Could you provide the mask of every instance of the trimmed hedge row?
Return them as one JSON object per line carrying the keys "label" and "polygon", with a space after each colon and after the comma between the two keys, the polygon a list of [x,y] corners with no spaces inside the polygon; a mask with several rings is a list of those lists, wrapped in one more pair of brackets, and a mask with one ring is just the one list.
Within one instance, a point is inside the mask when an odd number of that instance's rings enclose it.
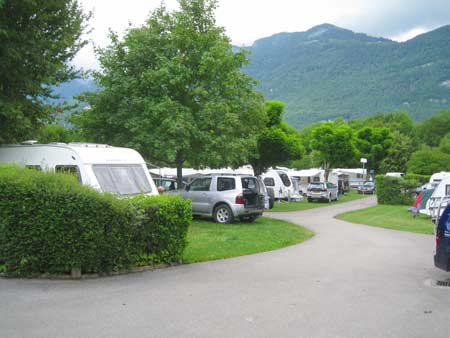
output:
{"label": "trimmed hedge row", "polygon": [[[73,268],[81,269],[82,273],[106,273],[131,267],[142,262],[142,256],[147,261],[150,255],[152,263],[180,261],[181,253],[186,245],[186,233],[191,219],[190,204],[179,197],[141,197],[134,200],[119,199],[111,195],[99,193],[88,187],[80,185],[74,178],[67,175],[46,173],[9,166],[0,166],[0,245],[0,264],[8,275],[17,276],[27,276],[44,273],[59,274],[69,273]],[[146,215],[156,215],[152,219]]]}
{"label": "trimmed hedge row", "polygon": [[394,177],[381,175],[377,175],[376,180],[377,198],[379,204],[394,205],[411,205],[414,201],[414,194],[410,192],[416,187],[420,185],[419,181],[412,179],[406,179],[399,177]]}

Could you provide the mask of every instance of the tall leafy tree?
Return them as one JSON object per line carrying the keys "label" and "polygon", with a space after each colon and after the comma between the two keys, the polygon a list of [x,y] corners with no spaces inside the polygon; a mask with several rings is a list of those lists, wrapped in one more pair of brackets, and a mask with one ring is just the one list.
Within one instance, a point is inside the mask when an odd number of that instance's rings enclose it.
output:
{"label": "tall leafy tree", "polygon": [[303,152],[300,136],[297,130],[291,127],[286,123],[282,121],[282,116],[285,106],[283,102],[274,100],[266,102],[266,107],[267,119],[266,126],[258,133],[257,140],[256,150],[250,157],[250,162],[256,175],[260,175],[269,168],[286,162],[292,160],[300,159]]}
{"label": "tall leafy tree", "polygon": [[434,173],[442,171],[450,171],[450,154],[445,153],[436,148],[432,148],[428,146],[424,145],[417,151],[413,153],[407,165],[408,172],[418,174],[427,175],[431,175]]}
{"label": "tall leafy tree", "polygon": [[420,139],[423,143],[432,147],[438,146],[441,139],[445,135],[450,132],[450,110],[444,110],[419,124],[417,128]]}
{"label": "tall leafy tree", "polygon": [[373,168],[377,174],[379,172],[382,161],[388,156],[388,152],[391,147],[393,142],[393,138],[388,128],[375,128],[367,127],[360,130],[356,133],[356,146],[361,157],[368,160],[366,167],[368,172]]}
{"label": "tall leafy tree", "polygon": [[392,145],[388,151],[386,158],[384,159],[380,168],[382,172],[406,172],[407,168],[407,164],[413,152],[416,150],[412,139],[398,131],[394,131],[392,134],[393,141]]}
{"label": "tall leafy tree", "polygon": [[122,40],[112,33],[110,46],[99,51],[102,71],[95,75],[103,91],[86,96],[91,108],[74,120],[85,135],[92,140],[136,148],[148,159],[157,163],[166,163],[177,167],[178,180],[181,181],[181,170],[185,161],[195,166],[208,165],[214,167],[226,165],[237,165],[245,162],[256,141],[255,135],[264,123],[265,116],[262,96],[253,90],[255,82],[247,75],[241,72],[241,68],[248,62],[244,51],[233,52],[229,39],[224,33],[224,29],[216,25],[214,13],[218,2],[214,0],[179,0],[179,10],[169,13],[163,5],[152,13],[144,26],[129,30]]}
{"label": "tall leafy tree", "polygon": [[328,121],[317,126],[312,130],[311,139],[311,149],[317,153],[323,164],[322,166],[325,170],[326,180],[328,177],[329,169],[336,167],[344,167],[354,162],[356,154],[356,149],[354,145],[354,137],[352,129],[346,124],[338,124],[338,126]]}
{"label": "tall leafy tree", "polygon": [[43,103],[44,98],[51,97],[51,85],[55,85],[73,78],[77,73],[68,63],[86,42],[80,37],[91,14],[84,14],[77,0],[5,0],[0,2],[0,143],[15,142],[34,135],[37,129],[49,115],[51,111],[49,106]]}

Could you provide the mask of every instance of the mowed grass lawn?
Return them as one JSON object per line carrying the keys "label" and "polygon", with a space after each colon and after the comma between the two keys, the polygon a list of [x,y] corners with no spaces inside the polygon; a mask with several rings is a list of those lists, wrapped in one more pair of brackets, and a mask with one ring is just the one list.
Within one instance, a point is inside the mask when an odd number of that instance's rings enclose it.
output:
{"label": "mowed grass lawn", "polygon": [[396,230],[427,234],[434,234],[434,225],[426,215],[418,215],[415,219],[412,214],[407,212],[407,206],[377,205],[377,206],[350,212],[338,215],[336,218],[354,223],[362,224]]}
{"label": "mowed grass lawn", "polygon": [[254,223],[219,224],[208,220],[199,219],[193,221],[188,233],[188,245],[183,254],[183,262],[190,263],[214,260],[239,256],[272,250],[300,243],[310,238],[315,234],[312,231],[284,221],[261,217]]}
{"label": "mowed grass lawn", "polygon": [[340,196],[338,201],[333,201],[330,203],[319,201],[321,202],[308,202],[305,196],[302,201],[296,202],[286,202],[284,201],[275,203],[274,208],[269,211],[272,212],[281,212],[294,211],[298,211],[316,208],[324,207],[336,204],[343,203],[363,198],[373,195],[366,195],[358,194],[356,190],[351,190],[351,191]]}

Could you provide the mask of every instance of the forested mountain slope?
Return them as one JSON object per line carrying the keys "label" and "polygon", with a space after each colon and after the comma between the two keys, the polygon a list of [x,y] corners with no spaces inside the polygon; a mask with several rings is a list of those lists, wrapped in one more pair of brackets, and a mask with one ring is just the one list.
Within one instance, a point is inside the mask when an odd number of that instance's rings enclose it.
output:
{"label": "forested mountain slope", "polygon": [[291,33],[282,33],[256,41],[249,49],[251,62],[244,70],[259,81],[259,88],[268,100],[275,99],[285,101],[287,105],[285,120],[299,129],[316,121],[332,119],[340,116],[347,119],[368,116],[378,112],[387,112],[397,110],[409,111],[415,120],[421,120],[434,114],[439,111],[450,107],[450,26],[445,26],[402,43],[357,33],[324,23],[305,32]]}

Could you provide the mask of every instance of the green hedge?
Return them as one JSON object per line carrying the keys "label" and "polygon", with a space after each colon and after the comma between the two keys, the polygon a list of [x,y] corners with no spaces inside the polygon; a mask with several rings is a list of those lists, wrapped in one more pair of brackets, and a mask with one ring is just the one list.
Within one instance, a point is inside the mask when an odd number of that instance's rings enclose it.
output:
{"label": "green hedge", "polygon": [[192,219],[192,213],[191,204],[179,196],[162,195],[153,197],[138,196],[132,199],[131,203],[139,210],[140,222],[142,229],[140,238],[143,242],[145,255],[144,263],[154,264],[157,263],[168,263],[181,261],[182,254],[187,244],[187,232]]}
{"label": "green hedge", "polygon": [[[72,268],[80,268],[83,273],[109,272],[130,267],[142,261],[142,256],[151,256],[154,262],[169,262],[178,261],[186,241],[186,233],[191,215],[185,215],[190,206],[189,202],[176,198],[160,197],[135,199],[140,203],[133,203],[129,200],[99,193],[88,187],[80,185],[75,178],[65,175],[40,172],[8,166],[0,166],[0,245],[0,264],[8,275],[23,276],[46,273],[57,274],[69,273]],[[156,217],[150,218],[153,213]]]}
{"label": "green hedge", "polygon": [[379,204],[394,205],[411,205],[414,201],[414,194],[412,193],[413,189],[419,185],[418,181],[411,179],[406,179],[399,177],[394,177],[381,175],[377,175],[376,180],[377,198]]}

